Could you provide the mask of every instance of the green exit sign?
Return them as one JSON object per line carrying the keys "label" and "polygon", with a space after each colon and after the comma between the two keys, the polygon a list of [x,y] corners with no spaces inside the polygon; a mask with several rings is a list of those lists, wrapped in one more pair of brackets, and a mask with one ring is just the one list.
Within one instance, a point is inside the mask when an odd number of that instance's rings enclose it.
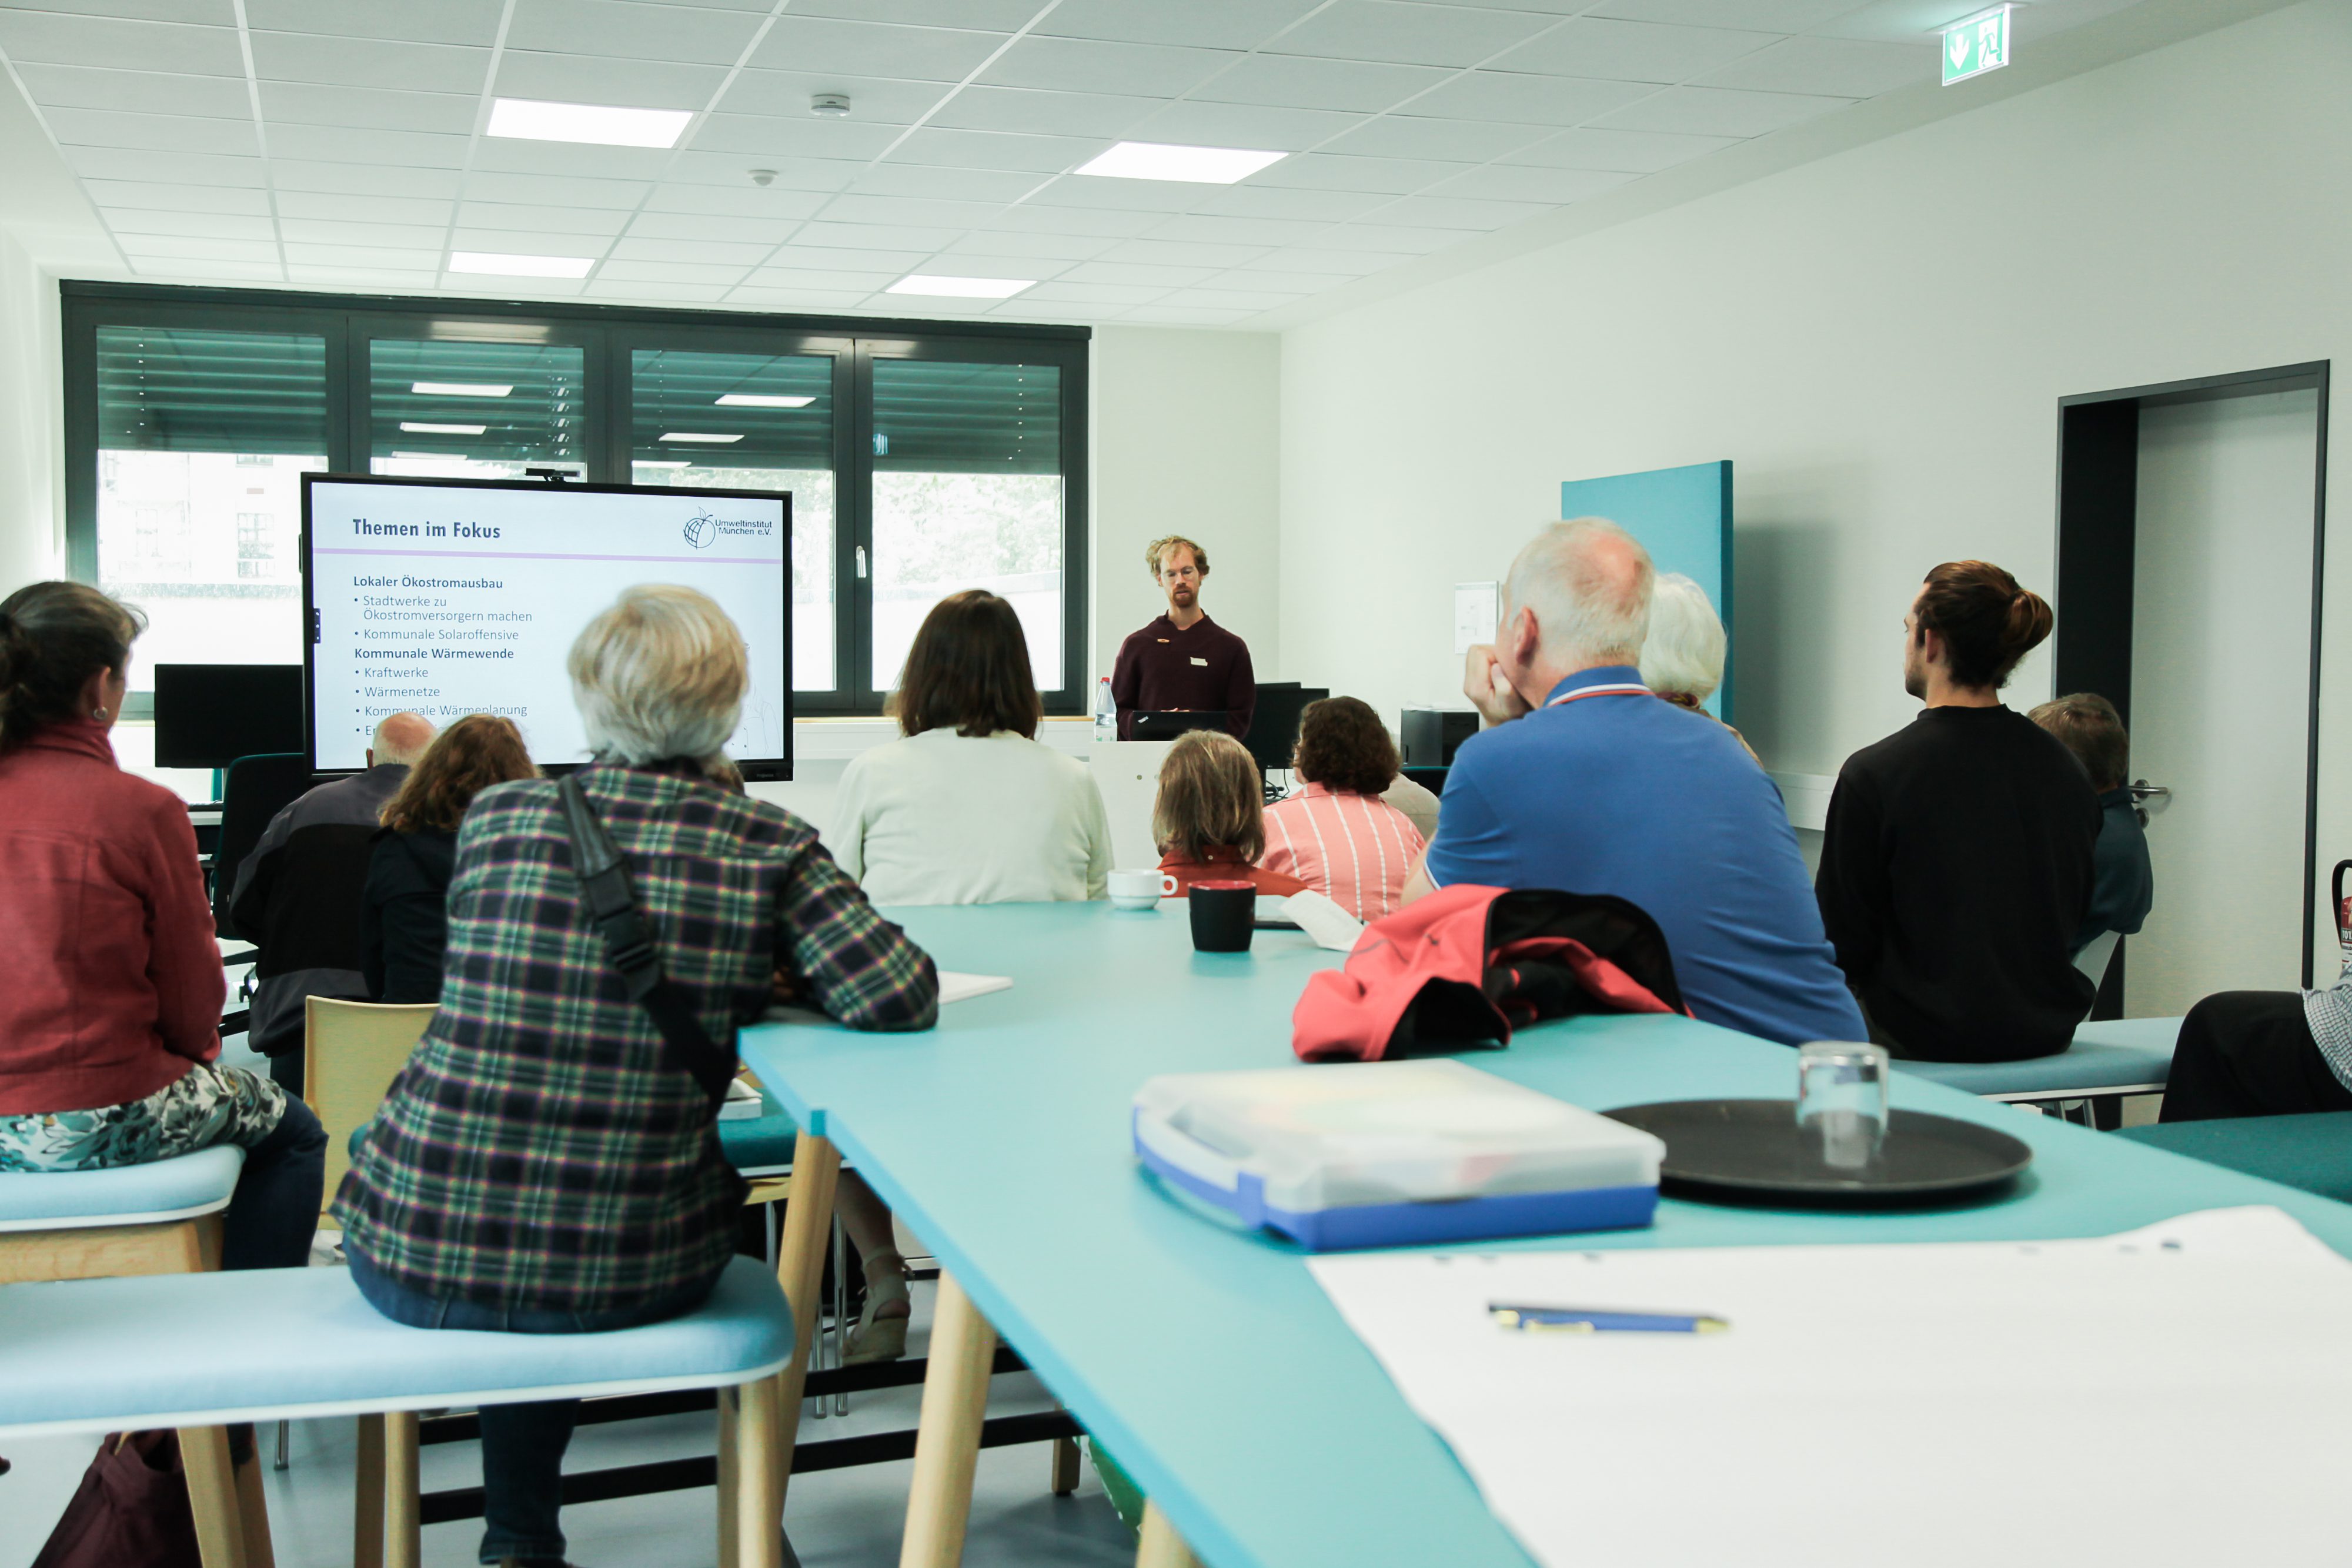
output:
{"label": "green exit sign", "polygon": [[1948,86],[2011,64],[2011,7],[2005,4],[1945,28],[1943,35],[1942,82]]}

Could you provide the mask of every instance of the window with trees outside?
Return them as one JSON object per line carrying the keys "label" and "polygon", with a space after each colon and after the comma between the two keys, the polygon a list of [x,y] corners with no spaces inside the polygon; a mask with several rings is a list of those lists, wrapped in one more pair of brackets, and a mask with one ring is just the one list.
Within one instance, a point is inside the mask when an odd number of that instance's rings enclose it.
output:
{"label": "window with trees outside", "polygon": [[72,572],[141,608],[151,623],[133,657],[131,714],[143,713],[156,663],[300,663],[300,476],[317,471],[509,479],[553,470],[595,482],[784,491],[792,494],[794,706],[806,716],[880,713],[922,617],[944,594],[978,586],[1007,597],[1021,616],[1047,712],[1084,712],[1087,329],[827,319],[64,282],[68,537]]}

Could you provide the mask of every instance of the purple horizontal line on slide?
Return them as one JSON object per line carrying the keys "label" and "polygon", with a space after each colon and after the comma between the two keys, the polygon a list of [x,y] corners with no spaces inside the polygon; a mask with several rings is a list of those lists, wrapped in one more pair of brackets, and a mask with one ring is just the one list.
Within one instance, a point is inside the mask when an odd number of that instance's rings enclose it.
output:
{"label": "purple horizontal line on slide", "polygon": [[782,558],[740,558],[700,555],[631,555],[555,552],[502,552],[437,550],[388,550],[355,548],[315,547],[313,555],[346,555],[398,558],[428,558],[480,559],[538,559],[782,565]]}

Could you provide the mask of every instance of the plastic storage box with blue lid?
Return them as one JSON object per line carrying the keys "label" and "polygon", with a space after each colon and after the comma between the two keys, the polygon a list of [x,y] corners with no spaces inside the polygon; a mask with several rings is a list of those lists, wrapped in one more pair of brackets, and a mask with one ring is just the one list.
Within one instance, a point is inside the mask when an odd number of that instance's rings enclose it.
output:
{"label": "plastic storage box with blue lid", "polygon": [[1310,1249],[1337,1249],[1641,1227],[1653,1222],[1664,1145],[1653,1135],[1451,1060],[1425,1060],[1159,1076],[1145,1082],[1132,1103],[1132,1134],[1139,1160],[1167,1184],[1235,1216],[1244,1225],[1277,1231]]}

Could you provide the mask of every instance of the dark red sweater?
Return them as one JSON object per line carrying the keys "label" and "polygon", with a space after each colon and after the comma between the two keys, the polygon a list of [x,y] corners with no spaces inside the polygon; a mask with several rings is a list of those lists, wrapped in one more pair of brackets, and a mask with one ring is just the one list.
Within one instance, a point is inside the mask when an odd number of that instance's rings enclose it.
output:
{"label": "dark red sweater", "polygon": [[1255,685],[1248,647],[1242,639],[1218,626],[1205,614],[1189,629],[1180,630],[1163,614],[1130,635],[1123,643],[1115,662],[1111,683],[1120,739],[1132,739],[1135,713],[1181,710],[1226,712],[1226,728],[1237,738],[1247,735],[1255,706]]}
{"label": "dark red sweater", "polygon": [[106,731],[94,723],[77,721],[48,727],[0,758],[0,949],[9,955],[9,981],[0,988],[0,1115],[108,1107],[143,1099],[217,1054],[225,977],[188,811],[172,792],[119,769]]}

